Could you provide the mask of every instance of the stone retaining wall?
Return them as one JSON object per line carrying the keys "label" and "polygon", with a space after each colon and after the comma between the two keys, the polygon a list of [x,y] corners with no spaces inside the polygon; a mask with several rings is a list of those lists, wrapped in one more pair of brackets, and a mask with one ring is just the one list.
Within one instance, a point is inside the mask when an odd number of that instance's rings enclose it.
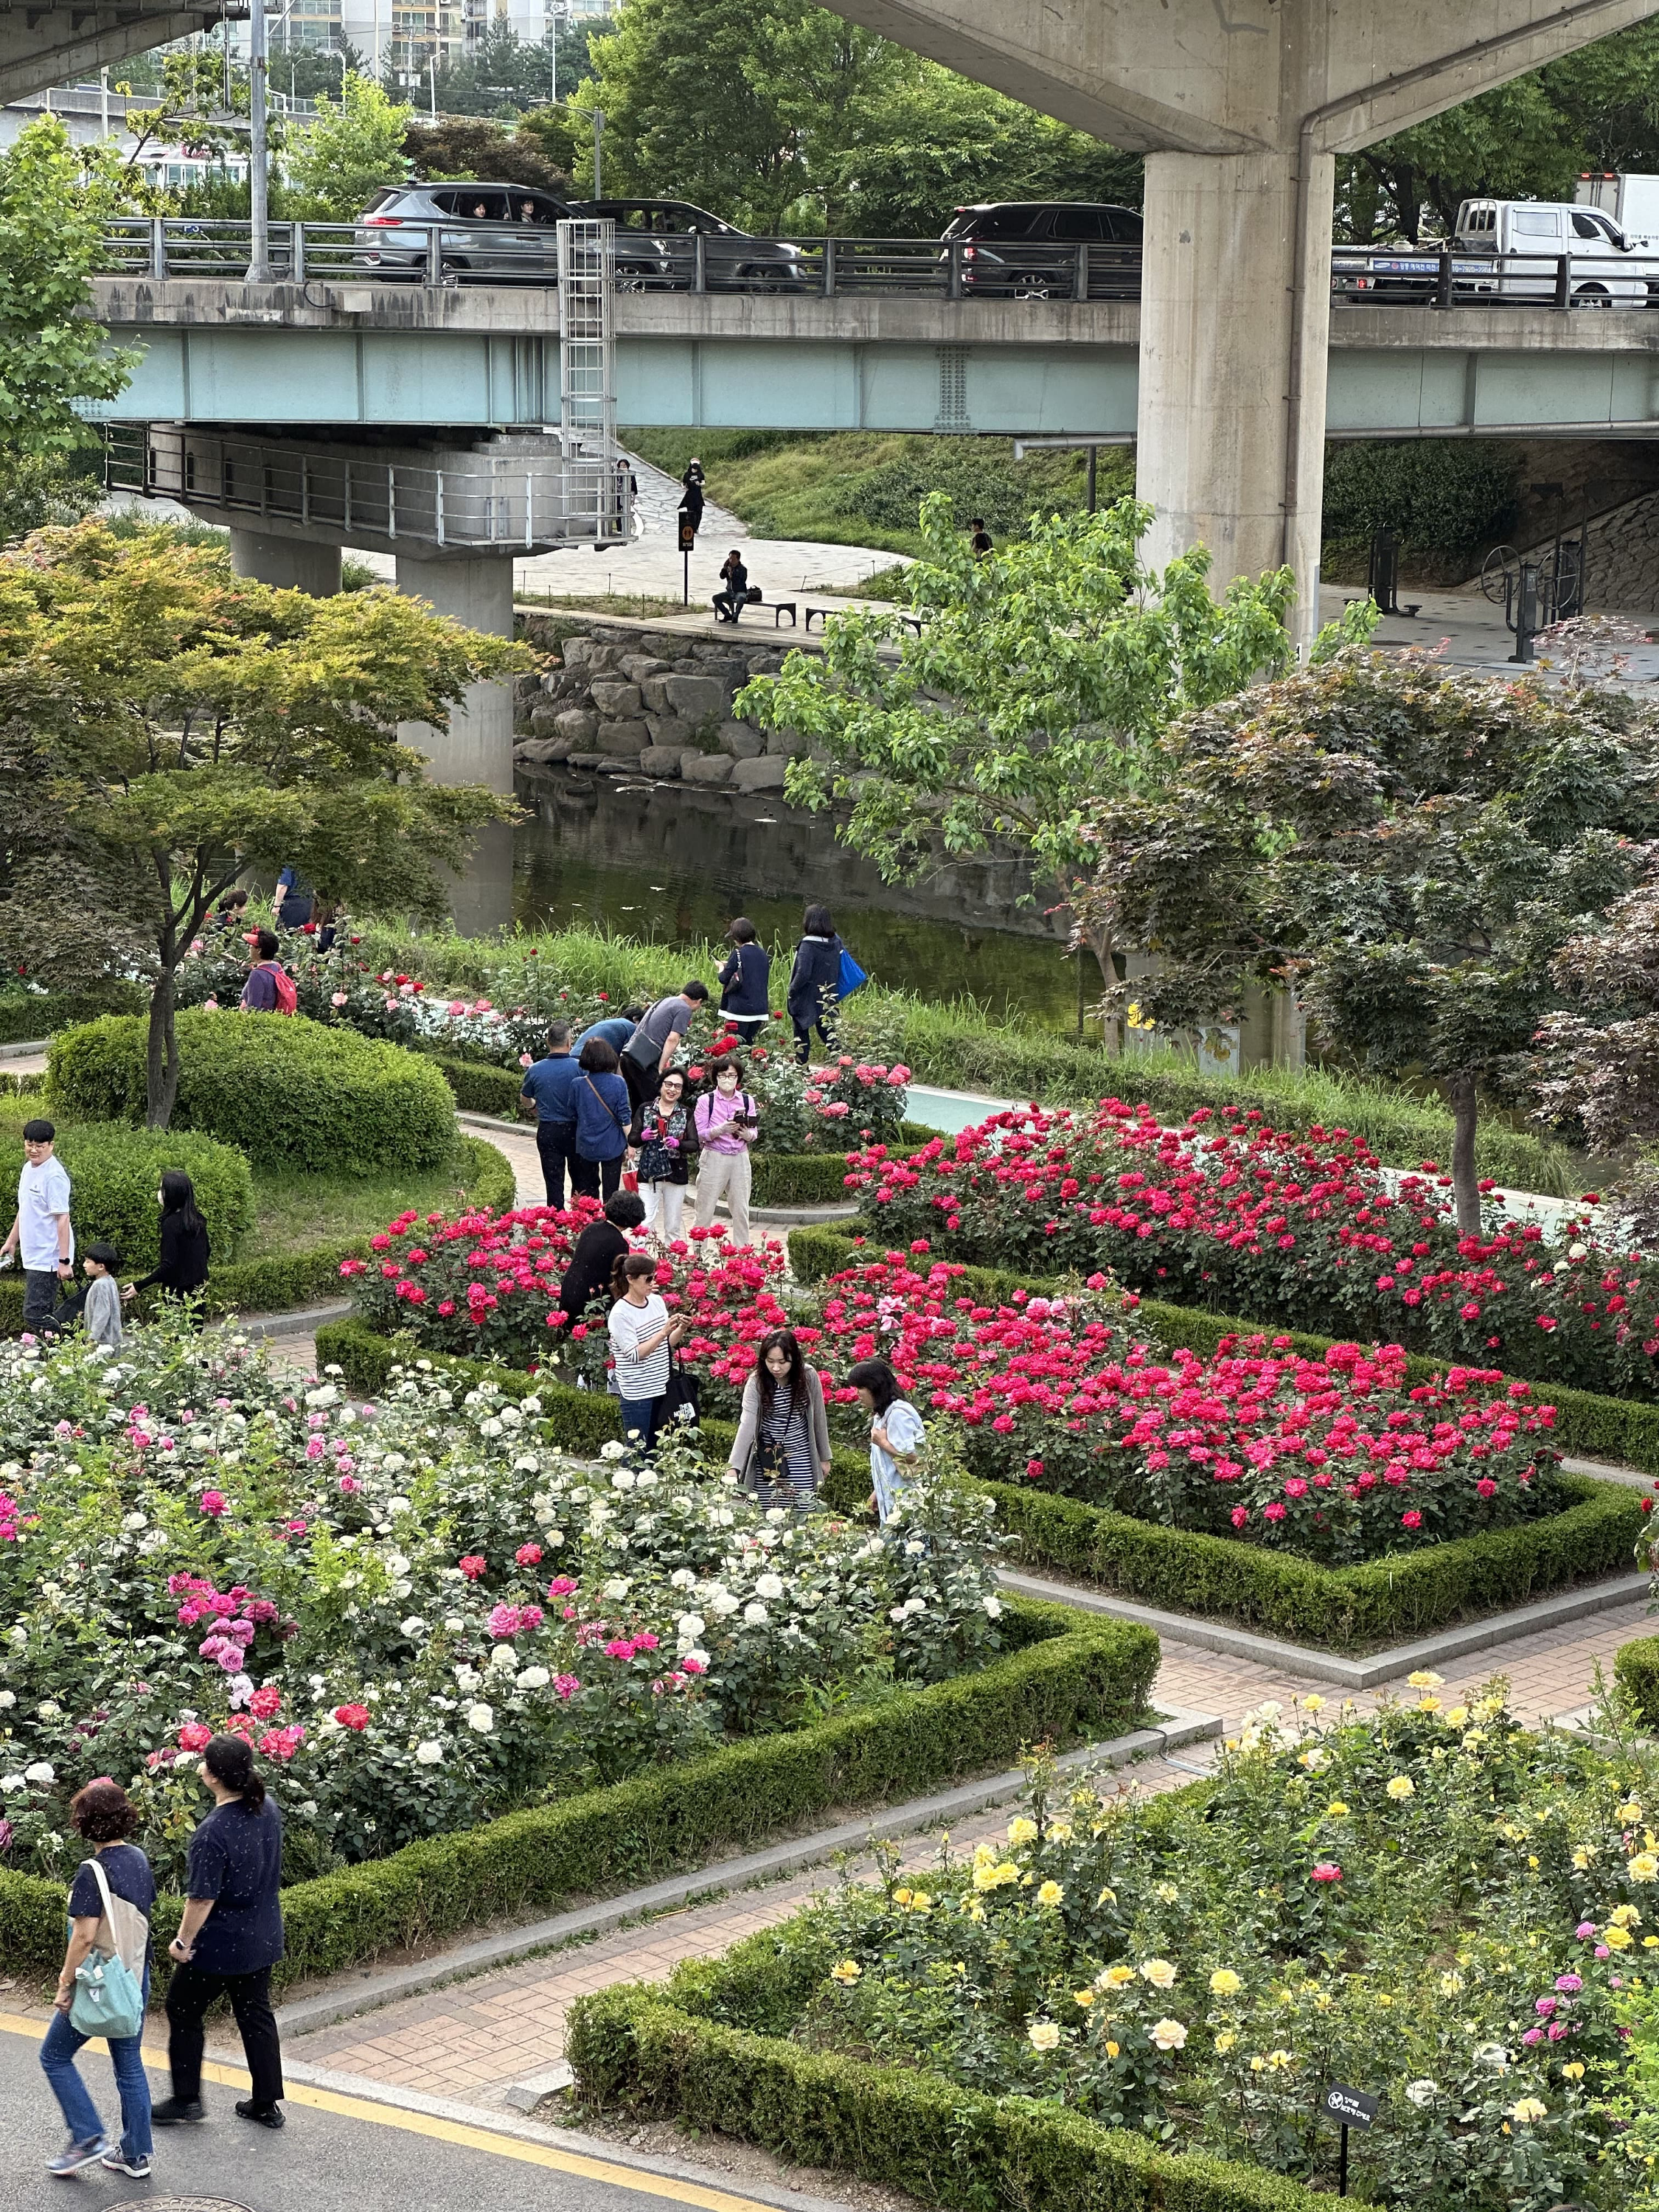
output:
{"label": "stone retaining wall", "polygon": [[515,764],[560,763],[602,774],[637,775],[748,793],[782,791],[787,757],[805,750],[805,740],[790,730],[763,732],[732,716],[732,700],[752,675],[779,672],[790,646],[757,636],[710,641],[685,632],[568,615],[521,617],[521,634],[529,643],[559,654],[561,663],[540,675],[520,678],[515,688]]}

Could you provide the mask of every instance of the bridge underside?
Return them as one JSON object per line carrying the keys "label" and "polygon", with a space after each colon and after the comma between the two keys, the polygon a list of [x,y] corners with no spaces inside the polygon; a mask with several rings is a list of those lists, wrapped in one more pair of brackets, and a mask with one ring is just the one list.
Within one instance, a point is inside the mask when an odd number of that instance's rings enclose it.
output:
{"label": "bridge underside", "polygon": [[40,4],[40,0],[30,0],[28,4],[0,4],[0,100],[9,103],[47,88],[96,74],[100,68],[212,27],[224,16],[240,17],[247,13],[246,4],[181,6],[100,4]]}

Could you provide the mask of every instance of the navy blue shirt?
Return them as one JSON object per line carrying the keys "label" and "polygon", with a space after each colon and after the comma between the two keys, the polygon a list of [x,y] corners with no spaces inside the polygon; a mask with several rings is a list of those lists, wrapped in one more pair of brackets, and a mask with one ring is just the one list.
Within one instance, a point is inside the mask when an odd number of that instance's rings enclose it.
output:
{"label": "navy blue shirt", "polygon": [[736,949],[719,973],[722,985],[721,1012],[750,1018],[769,1014],[769,990],[770,956],[757,943],[745,943]]}
{"label": "navy blue shirt", "polygon": [[[135,1906],[149,1919],[157,1892],[151,1866],[143,1849],[124,1841],[106,1846],[97,1856],[112,1895]],[[78,1870],[70,1892],[69,1918],[101,1918],[104,1911],[103,1898],[90,1864],[83,1864]]]}
{"label": "navy blue shirt", "polygon": [[538,1060],[524,1074],[521,1095],[532,1098],[537,1105],[538,1122],[574,1122],[577,1113],[572,1092],[581,1074],[574,1054],[569,1052]]}
{"label": "navy blue shirt", "polygon": [[597,1021],[580,1034],[570,1048],[573,1061],[579,1059],[581,1048],[592,1038],[599,1037],[611,1045],[619,1054],[634,1033],[636,1024],[634,1020],[623,1017],[612,1017]]}
{"label": "navy blue shirt", "polygon": [[251,1972],[280,1961],[285,1951],[280,1905],[281,1818],[274,1802],[268,1797],[258,1811],[249,1811],[240,1800],[216,1808],[195,1831],[188,1851],[187,1896],[194,1901],[213,1900],[214,1909],[195,1938],[192,1962],[206,1972],[230,1975]]}

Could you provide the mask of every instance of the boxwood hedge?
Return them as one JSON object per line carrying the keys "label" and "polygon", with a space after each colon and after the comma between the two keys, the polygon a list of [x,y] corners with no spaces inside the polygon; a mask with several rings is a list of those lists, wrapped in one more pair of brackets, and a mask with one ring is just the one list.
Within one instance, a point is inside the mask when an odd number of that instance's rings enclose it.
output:
{"label": "boxwood hedge", "polygon": [[[939,1786],[1012,1766],[1032,1742],[1108,1739],[1139,1723],[1159,1656],[1151,1632],[1055,1606],[1010,1601],[1006,1613],[1011,1650],[975,1673],[907,1692],[855,1714],[730,1745],[702,1757],[448,1835],[423,1839],[377,1861],[290,1886],[283,1895],[287,1954],[276,1977],[283,1983],[328,1974],[494,1920],[558,1911],[574,1899],[615,1893],[757,1844],[836,1808],[902,1801]],[[64,1886],[0,1871],[0,1966],[9,1971],[53,1968],[62,1958],[67,1893]],[[177,1927],[182,1900],[160,1899],[153,1917],[158,1958]]]}
{"label": "boxwood hedge", "polygon": [[[194,1010],[180,1012],[177,1024],[182,1070],[173,1121],[179,1128],[201,1130],[237,1145],[256,1163],[328,1168],[331,1172],[368,1176],[384,1167],[436,1168],[453,1156],[457,1137],[452,1095],[441,1073],[426,1056],[307,1019]],[[48,1060],[47,1107],[76,1120],[140,1121],[145,1111],[146,1022],[140,1017],[108,1017],[60,1033],[52,1041]]]}
{"label": "boxwood hedge", "polygon": [[807,2048],[787,2037],[825,1961],[769,1930],[713,1962],[687,1961],[664,1988],[623,1984],[576,2000],[565,2039],[584,2103],[679,2120],[765,2145],[791,2164],[848,2171],[923,2202],[972,2212],[1009,2207],[1062,2207],[1072,2212],[1336,2212],[1338,2198],[1259,2169],[1163,2149],[1147,2137],[1110,2129],[1049,2100],[992,2098],[919,2067],[884,2066]]}
{"label": "boxwood hedge", "polygon": [[1620,1647],[1614,1657],[1615,1685],[1627,1693],[1639,1718],[1650,1728],[1659,1728],[1659,1636],[1636,1639]]}
{"label": "boxwood hedge", "polygon": [[[190,1174],[213,1247],[229,1260],[240,1237],[253,1223],[254,1211],[250,1164],[240,1150],[209,1136],[187,1131],[159,1131],[108,1123],[97,1126],[67,1124],[58,1126],[55,1151],[71,1178],[70,1219],[78,1246],[101,1240],[117,1246],[124,1272],[146,1273],[159,1259],[158,1180],[165,1170],[176,1168]],[[24,1157],[21,1136],[0,1132],[0,1193],[13,1196]]]}

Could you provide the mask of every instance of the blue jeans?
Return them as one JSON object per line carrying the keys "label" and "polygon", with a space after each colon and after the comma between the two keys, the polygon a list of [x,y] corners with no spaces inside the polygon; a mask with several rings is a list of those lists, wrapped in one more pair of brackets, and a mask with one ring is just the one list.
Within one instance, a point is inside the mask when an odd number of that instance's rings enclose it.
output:
{"label": "blue jeans", "polygon": [[[85,2143],[104,2135],[103,2124],[75,2064],[76,2056],[89,2039],[75,2028],[66,2013],[56,2012],[40,2048],[40,2062],[57,2097],[71,2140]],[[122,2118],[121,2151],[129,2160],[153,2153],[150,2090],[143,2061],[141,2035],[110,2040],[107,2045],[119,2095]],[[147,1974],[144,1985],[145,2002],[148,2005],[149,1982]]]}
{"label": "blue jeans", "polygon": [[663,1401],[659,1398],[647,1401],[631,1401],[623,1399],[619,1401],[622,1433],[625,1440],[632,1431],[638,1433],[640,1449],[647,1449],[653,1442],[658,1417]]}

